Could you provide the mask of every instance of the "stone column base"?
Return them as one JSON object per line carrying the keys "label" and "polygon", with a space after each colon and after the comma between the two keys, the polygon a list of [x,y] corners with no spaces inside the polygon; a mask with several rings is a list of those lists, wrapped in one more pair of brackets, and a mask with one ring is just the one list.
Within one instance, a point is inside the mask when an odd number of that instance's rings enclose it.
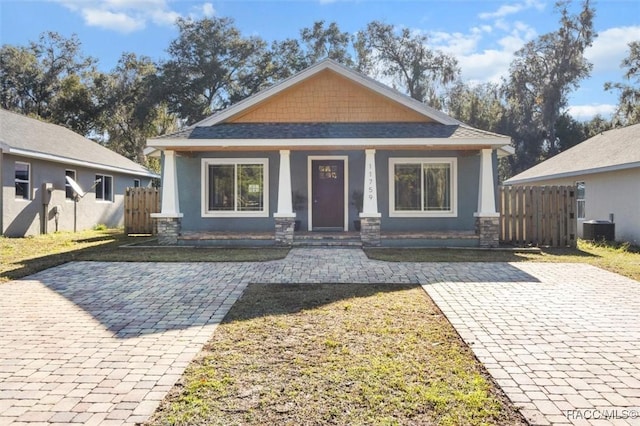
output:
{"label": "stone column base", "polygon": [[275,217],[275,241],[277,245],[284,246],[292,246],[293,244],[295,221],[295,217]]}
{"label": "stone column base", "polygon": [[380,233],[380,229],[381,217],[361,217],[361,226],[360,235],[363,246],[380,246],[381,242]]}
{"label": "stone column base", "polygon": [[180,236],[181,226],[181,217],[156,217],[157,230],[158,240],[159,245],[176,245],[179,234]]}
{"label": "stone column base", "polygon": [[497,216],[478,216],[476,219],[476,234],[479,235],[479,246],[485,248],[494,248],[499,246],[499,226],[500,218]]}

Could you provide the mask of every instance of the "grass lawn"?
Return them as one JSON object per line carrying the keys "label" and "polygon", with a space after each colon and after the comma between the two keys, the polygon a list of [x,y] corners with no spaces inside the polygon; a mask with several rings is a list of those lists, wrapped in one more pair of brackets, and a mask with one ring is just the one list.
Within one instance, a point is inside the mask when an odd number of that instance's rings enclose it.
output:
{"label": "grass lawn", "polygon": [[249,285],[241,298],[231,309],[208,343],[164,401],[149,423],[153,425],[266,425],[334,424],[375,425],[522,425],[526,424],[463,343],[447,320],[419,286],[403,285],[340,284],[304,285],[288,284],[278,285]]}
{"label": "grass lawn", "polygon": [[587,263],[631,278],[640,281],[640,248],[622,244],[597,244],[579,239],[577,249],[563,248],[543,248],[540,253],[527,252],[523,253],[508,251],[471,250],[457,249],[395,249],[389,248],[364,250],[368,257],[372,259],[387,261],[426,262],[521,262],[525,261],[563,263]]}
{"label": "grass lawn", "polygon": [[12,238],[0,237],[0,283],[23,277],[60,264],[75,260],[102,261],[145,261],[190,262],[247,261],[261,261],[285,258],[288,249],[269,248],[253,249],[179,248],[121,248],[122,245],[146,240],[146,237],[128,237],[120,230],[89,230],[76,233],[62,232],[23,238]]}

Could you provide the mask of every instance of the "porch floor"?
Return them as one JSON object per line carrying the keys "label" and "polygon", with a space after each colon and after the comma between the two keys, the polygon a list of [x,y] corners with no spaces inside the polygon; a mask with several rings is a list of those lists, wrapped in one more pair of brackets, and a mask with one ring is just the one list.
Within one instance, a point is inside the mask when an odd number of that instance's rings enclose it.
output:
{"label": "porch floor", "polygon": [[[185,232],[177,238],[181,244],[214,244],[218,242],[222,245],[247,245],[254,241],[261,246],[275,241],[275,232],[241,232],[223,231],[219,232],[201,231],[199,232]],[[474,231],[407,231],[405,232],[381,232],[381,241],[384,246],[386,241],[391,245],[397,246],[406,240],[410,245],[420,246],[420,241],[442,242],[444,246],[446,241],[464,241],[471,242],[479,238]],[[294,246],[354,246],[361,247],[360,232],[319,232],[299,231],[294,233]]]}

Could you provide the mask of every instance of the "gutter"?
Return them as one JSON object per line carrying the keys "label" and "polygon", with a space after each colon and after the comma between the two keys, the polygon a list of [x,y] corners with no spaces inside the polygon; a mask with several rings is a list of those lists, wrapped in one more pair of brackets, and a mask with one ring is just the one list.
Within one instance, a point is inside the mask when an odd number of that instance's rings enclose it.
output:
{"label": "gutter", "polygon": [[39,159],[60,163],[108,171],[151,178],[160,178],[160,175],[147,170],[136,170],[102,164],[81,160],[72,159],[64,157],[32,151],[15,148],[10,148],[6,153],[30,158]]}

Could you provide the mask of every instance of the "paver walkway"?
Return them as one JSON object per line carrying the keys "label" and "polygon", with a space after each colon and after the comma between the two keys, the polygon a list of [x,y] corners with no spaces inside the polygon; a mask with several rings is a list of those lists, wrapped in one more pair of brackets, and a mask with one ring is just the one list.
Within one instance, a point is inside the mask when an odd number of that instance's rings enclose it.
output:
{"label": "paver walkway", "polygon": [[407,283],[422,284],[514,402],[523,407],[528,418],[537,424],[597,424],[569,418],[610,414],[616,407],[618,419],[604,424],[640,424],[640,419],[629,418],[640,405],[640,283],[588,266],[576,264],[492,263],[390,263],[369,260],[360,249],[293,249],[285,260],[259,263],[123,263],[76,262],[53,268],[24,279],[0,285],[0,424],[43,423],[133,424],[147,419],[209,337],[248,283],[316,282]]}

